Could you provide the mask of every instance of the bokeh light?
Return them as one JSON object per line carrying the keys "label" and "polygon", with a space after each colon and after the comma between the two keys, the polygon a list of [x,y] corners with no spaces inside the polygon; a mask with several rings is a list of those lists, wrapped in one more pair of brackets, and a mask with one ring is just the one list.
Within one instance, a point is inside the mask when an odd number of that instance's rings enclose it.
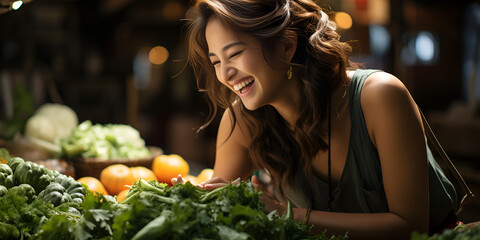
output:
{"label": "bokeh light", "polygon": [[17,10],[22,6],[23,2],[21,1],[16,1],[12,3],[12,8],[13,10]]}
{"label": "bokeh light", "polygon": [[335,21],[337,24],[337,26],[343,29],[348,29],[352,27],[352,25],[353,21],[351,17],[348,13],[342,12],[337,12],[335,15]]}
{"label": "bokeh light", "polygon": [[370,48],[373,54],[379,56],[383,56],[387,55],[390,49],[391,41],[391,37],[388,31],[384,26],[375,24],[371,24],[370,26],[369,24],[369,30]]}
{"label": "bokeh light", "polygon": [[415,43],[415,51],[417,56],[421,61],[428,62],[432,61],[434,58],[436,49],[434,36],[428,32],[421,32],[417,35]]}
{"label": "bokeh light", "polygon": [[156,46],[152,48],[149,53],[149,59],[152,64],[159,65],[163,64],[167,60],[169,56],[169,52],[168,51],[165,47],[161,46]]}

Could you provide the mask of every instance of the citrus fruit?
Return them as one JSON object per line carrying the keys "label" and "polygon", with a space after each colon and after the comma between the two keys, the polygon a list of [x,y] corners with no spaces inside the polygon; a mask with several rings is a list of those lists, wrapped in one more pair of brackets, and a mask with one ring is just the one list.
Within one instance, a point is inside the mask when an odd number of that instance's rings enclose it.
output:
{"label": "citrus fruit", "polygon": [[121,202],[126,199],[126,196],[129,190],[130,189],[126,189],[124,190],[123,190],[116,195],[118,202]]}
{"label": "citrus fruit", "polygon": [[188,181],[193,184],[194,184],[194,185],[199,183],[197,179],[198,178],[194,176],[189,174],[190,175],[188,175],[182,177],[186,180],[184,181]]}
{"label": "citrus fruit", "polygon": [[153,180],[157,180],[157,178],[153,172],[153,171],[145,167],[141,166],[138,166],[134,167],[130,167],[130,169],[132,173],[134,178],[134,182],[136,182],[141,178],[147,181]]}
{"label": "citrus fruit", "polygon": [[197,182],[200,183],[204,182],[212,178],[213,176],[213,169],[208,168],[204,168],[197,176]]}
{"label": "citrus fruit", "polygon": [[90,191],[98,193],[104,195],[108,195],[108,193],[105,188],[103,184],[100,181],[100,180],[94,177],[86,176],[87,177],[82,177],[76,180],[77,181],[86,185]]}
{"label": "citrus fruit", "polygon": [[129,186],[133,185],[135,180],[133,175],[129,167],[123,164],[113,164],[103,169],[100,174],[100,180],[106,189],[111,195],[115,195],[124,190],[129,188]]}
{"label": "citrus fruit", "polygon": [[155,158],[152,164],[152,169],[155,174],[157,178],[158,182],[162,182],[171,185],[171,179],[177,177],[180,173],[183,177],[189,174],[189,164],[180,156],[176,154],[171,154],[169,155],[162,155],[155,157]]}

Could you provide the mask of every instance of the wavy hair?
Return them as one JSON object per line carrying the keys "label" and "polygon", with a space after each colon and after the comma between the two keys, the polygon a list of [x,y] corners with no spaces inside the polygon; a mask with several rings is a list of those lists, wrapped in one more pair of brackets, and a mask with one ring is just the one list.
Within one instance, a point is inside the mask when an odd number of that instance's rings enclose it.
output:
{"label": "wavy hair", "polygon": [[350,59],[352,49],[350,44],[339,41],[340,36],[336,29],[336,25],[315,1],[309,0],[198,0],[193,8],[196,15],[188,24],[187,38],[189,47],[188,62],[193,68],[199,90],[207,94],[211,108],[209,119],[199,130],[209,125],[221,109],[229,109],[233,116],[233,127],[237,119],[231,106],[238,97],[218,80],[208,58],[208,48],[205,36],[206,25],[210,17],[214,16],[234,30],[249,34],[260,41],[264,58],[270,65],[274,65],[275,55],[273,48],[276,44],[287,40],[288,34],[297,34],[297,47],[291,63],[295,78],[299,80],[302,90],[300,116],[291,131],[284,131],[290,127],[272,106],[264,106],[253,111],[247,110],[242,103],[241,112],[242,118],[246,119],[247,126],[252,138],[249,155],[258,169],[268,169],[274,182],[281,186],[292,186],[297,170],[302,170],[307,176],[311,175],[311,163],[320,150],[328,147],[326,141],[326,132],[321,123],[327,118],[327,108],[332,92],[340,86],[347,84],[346,70],[357,67]]}

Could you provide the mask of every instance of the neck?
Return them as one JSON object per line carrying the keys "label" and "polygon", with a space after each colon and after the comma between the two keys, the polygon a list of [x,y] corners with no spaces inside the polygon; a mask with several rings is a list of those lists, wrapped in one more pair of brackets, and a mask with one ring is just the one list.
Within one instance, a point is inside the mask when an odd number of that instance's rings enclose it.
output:
{"label": "neck", "polygon": [[[289,125],[292,130],[294,126],[299,117],[300,101],[300,96],[301,92],[300,87],[296,80],[291,82],[296,83],[292,86],[287,87],[282,96],[272,105],[279,113],[285,120]],[[333,121],[340,118],[343,112],[347,109],[348,103],[348,86],[340,86],[332,92],[331,99],[331,112]],[[327,123],[325,120],[325,128]],[[348,77],[350,80],[351,76]]]}
{"label": "neck", "polygon": [[300,93],[302,92],[300,88],[300,84],[292,79],[288,85],[289,86],[285,86],[284,90],[281,95],[277,98],[275,102],[271,104],[285,120],[289,125],[291,129],[292,129],[299,116]]}
{"label": "neck", "polygon": [[[299,117],[299,108],[300,110],[299,101],[299,95],[297,94],[290,98],[285,100],[282,104],[273,105],[279,113],[289,124],[292,129]],[[347,107],[348,106],[348,102],[347,87],[341,86],[332,93],[331,100],[331,108],[332,120],[335,120],[341,117],[342,114]]]}

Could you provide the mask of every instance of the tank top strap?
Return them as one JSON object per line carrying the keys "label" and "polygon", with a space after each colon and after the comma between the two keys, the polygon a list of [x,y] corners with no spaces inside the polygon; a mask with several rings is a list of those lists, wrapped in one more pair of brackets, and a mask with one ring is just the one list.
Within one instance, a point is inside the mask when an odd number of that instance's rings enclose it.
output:
{"label": "tank top strap", "polygon": [[357,69],[354,74],[351,80],[350,87],[349,101],[351,122],[350,147],[353,153],[360,156],[356,156],[356,159],[369,162],[358,162],[357,166],[365,187],[368,188],[375,188],[381,182],[382,178],[380,170],[381,168],[377,150],[371,141],[365,121],[361,104],[361,96],[362,88],[367,78],[372,74],[376,72],[380,72],[382,70],[371,70]]}

